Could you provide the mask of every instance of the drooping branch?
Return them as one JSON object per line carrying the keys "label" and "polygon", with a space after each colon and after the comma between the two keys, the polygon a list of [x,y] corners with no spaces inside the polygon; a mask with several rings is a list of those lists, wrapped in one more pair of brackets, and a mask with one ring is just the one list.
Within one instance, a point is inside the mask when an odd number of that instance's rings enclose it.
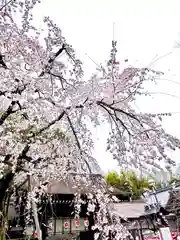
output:
{"label": "drooping branch", "polygon": [[81,148],[80,143],[78,139],[77,135],[72,123],[70,118],[68,114],[66,112],[67,119],[69,124],[74,136],[78,147],[81,152]]}
{"label": "drooping branch", "polygon": [[107,104],[106,102],[102,101],[97,101],[98,106],[99,105],[103,105],[114,111],[122,113],[125,115],[126,115],[135,120],[140,124],[141,124],[140,120],[133,114],[130,113],[116,107],[111,104]]}
{"label": "drooping branch", "polygon": [[62,73],[58,74],[60,75],[51,72],[52,71],[46,72],[49,73],[52,78],[52,76],[59,79],[61,84],[62,90],[65,90],[64,84],[66,84],[70,86],[73,86],[69,83],[68,82],[62,75]]}
{"label": "drooping branch", "polygon": [[62,76],[55,74],[50,71],[48,73],[52,76],[58,78],[59,79],[61,84],[62,90],[65,90],[64,86],[63,81],[66,81]]}
{"label": "drooping branch", "polygon": [[131,135],[131,133],[122,120],[117,116],[116,111],[114,111],[114,115],[117,122],[118,120],[127,132],[129,135],[130,137]]}
{"label": "drooping branch", "polygon": [[47,101],[53,105],[55,106],[56,104],[54,100],[52,98],[48,97],[42,97],[41,94],[44,95],[39,89],[35,89],[35,93],[38,93],[39,100],[40,99]]}
{"label": "drooping branch", "polygon": [[[67,119],[69,124],[74,136],[78,147],[81,155],[82,155],[82,151],[80,143],[77,135],[71,120],[67,112],[66,113]],[[89,164],[86,159],[83,159],[86,164],[89,171],[90,174],[92,172]]]}
{"label": "drooping branch", "polygon": [[[143,123],[133,114],[116,107],[111,104],[108,104],[102,100],[100,101],[96,101],[96,104],[103,108],[109,115],[117,127],[118,127],[117,122],[121,122],[120,123],[127,132],[129,136],[133,136],[132,135],[130,131],[123,121],[117,116],[117,112],[121,113],[132,119],[136,120],[141,127],[144,128]],[[78,109],[83,109],[85,106],[85,104],[91,106],[93,105],[93,101],[92,103],[91,101],[87,104],[88,98],[81,104],[77,105],[73,107],[71,106],[66,107],[57,118],[53,120],[44,127],[39,130],[35,135],[39,135],[40,134],[48,129],[57,122],[61,120],[65,114],[68,116],[67,114],[67,110],[69,110],[73,108]],[[142,131],[146,134],[147,138],[149,138],[148,131]],[[76,137],[75,137],[79,150],[80,148]],[[72,130],[73,131],[72,125],[71,124],[70,126]],[[67,117],[67,118],[70,125],[69,119],[69,117]],[[77,136],[74,134],[74,132],[72,133],[75,135],[73,136]]]}
{"label": "drooping branch", "polygon": [[[62,111],[59,116],[50,122],[44,127],[43,127],[38,131],[31,136],[30,138],[34,137],[34,135],[39,135],[43,132],[47,130],[52,126],[63,118],[67,110],[73,109],[71,108],[73,107],[69,106],[65,108],[66,109]],[[85,107],[81,104],[76,106],[73,108],[80,109],[84,108]]]}
{"label": "drooping branch", "polygon": [[[102,108],[108,113],[110,117],[113,121],[118,131],[120,136],[122,135],[116,120],[114,117],[114,116],[109,109],[108,110],[105,106],[101,105]],[[128,133],[128,128],[127,131]],[[123,125],[124,125],[124,124],[123,123]]]}
{"label": "drooping branch", "polygon": [[[113,111],[116,115],[116,111],[117,112],[121,113],[131,118],[132,119],[136,120],[143,129],[144,127],[141,121],[133,114],[123,110],[114,106],[112,105],[114,104],[107,104],[106,102],[102,101],[97,101],[97,104],[102,107],[103,106],[105,106],[110,109],[113,110]],[[123,124],[125,126],[123,122],[118,118],[115,119],[122,122],[120,123]],[[147,138],[149,138],[149,136],[147,132],[143,132],[146,134]]]}
{"label": "drooping branch", "polygon": [[[96,101],[96,104],[100,106],[106,110],[113,120],[114,122],[119,121],[126,131],[128,132],[129,136],[131,136],[131,134],[127,127],[126,126],[121,119],[117,116],[116,112],[118,112],[122,113],[127,116],[135,120],[143,127],[143,125],[137,117],[133,114],[127,112],[118,108],[113,106],[113,105],[105,103],[104,101]],[[53,125],[57,122],[61,120],[66,113],[67,117],[69,123],[74,135],[79,149],[80,149],[80,146],[77,140],[77,136],[74,134],[75,132],[73,131],[72,124],[70,124],[69,119],[70,121],[69,116],[68,116],[66,111],[71,109],[73,107],[69,106],[65,109],[65,110],[61,112],[61,113],[57,118],[53,120],[46,126],[40,129],[36,134],[37,135],[38,135],[50,128]],[[77,108],[81,109],[85,107],[85,103],[87,104],[88,99],[86,99],[83,103],[83,104],[76,105],[74,108],[79,109]],[[89,106],[93,105],[93,102],[89,102]]]}

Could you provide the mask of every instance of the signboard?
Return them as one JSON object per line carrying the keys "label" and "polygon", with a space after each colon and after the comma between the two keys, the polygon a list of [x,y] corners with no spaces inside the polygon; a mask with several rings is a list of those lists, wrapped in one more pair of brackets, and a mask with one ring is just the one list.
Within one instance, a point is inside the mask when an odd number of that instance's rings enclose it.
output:
{"label": "signboard", "polygon": [[[152,236],[154,235],[150,236],[144,236],[144,239],[147,240],[160,240],[161,239],[160,234],[159,232],[159,236]],[[171,235],[173,239],[175,239],[179,237],[180,236],[180,232],[171,232]]]}
{"label": "signboard", "polygon": [[160,240],[173,240],[169,227],[164,227],[159,229],[161,230],[159,231],[160,235]]}

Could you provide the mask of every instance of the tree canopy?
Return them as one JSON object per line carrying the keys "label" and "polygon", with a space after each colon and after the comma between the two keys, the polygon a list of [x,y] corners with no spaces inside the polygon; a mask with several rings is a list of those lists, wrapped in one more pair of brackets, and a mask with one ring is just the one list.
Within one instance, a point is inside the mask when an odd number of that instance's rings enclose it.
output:
{"label": "tree canopy", "polygon": [[[162,160],[168,169],[174,164],[174,160],[167,155],[168,150],[174,150],[180,146],[180,140],[164,131],[160,124],[163,114],[140,113],[133,108],[133,104],[143,88],[143,83],[147,81],[153,81],[163,73],[148,68],[127,66],[124,70],[116,59],[117,47],[117,42],[113,40],[109,59],[93,73],[90,79],[84,79],[83,64],[77,57],[75,51],[72,46],[63,35],[60,27],[55,24],[49,17],[44,17],[44,32],[34,26],[32,12],[39,0],[29,0],[5,1],[1,0],[0,5],[0,104],[1,111],[0,120],[0,177],[1,201],[3,201],[8,188],[32,175],[38,181],[41,188],[45,180],[64,180],[72,171],[78,173],[90,173],[99,172],[97,161],[92,155],[92,151],[95,144],[92,137],[92,130],[88,126],[89,121],[96,126],[104,122],[110,126],[109,135],[107,141],[107,149],[118,162],[120,166],[129,165],[139,168],[146,168],[152,166],[160,169]],[[107,231],[116,230],[116,235],[113,239],[120,239],[127,235],[121,224],[113,228],[106,219],[107,212],[102,210],[107,205],[101,194],[97,195],[101,201],[100,208],[95,226],[99,229],[102,239],[106,239]],[[34,199],[34,189],[31,189],[31,200]],[[128,176],[133,179],[134,175]]]}

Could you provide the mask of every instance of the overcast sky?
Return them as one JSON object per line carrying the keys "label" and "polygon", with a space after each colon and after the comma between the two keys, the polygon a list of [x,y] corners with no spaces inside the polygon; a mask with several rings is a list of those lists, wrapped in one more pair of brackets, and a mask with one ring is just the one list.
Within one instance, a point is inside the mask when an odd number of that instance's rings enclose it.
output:
{"label": "overcast sky", "polygon": [[[151,98],[141,99],[138,100],[136,106],[140,111],[157,112],[174,112],[173,116],[164,120],[164,125],[168,132],[180,137],[180,78],[180,52],[173,49],[174,43],[180,30],[180,17],[179,13],[180,7],[180,0],[175,0],[171,1],[167,0],[148,0],[144,1],[140,0],[84,0],[68,0],[64,1],[56,0],[44,0],[35,12],[35,21],[40,24],[40,21],[44,15],[49,15],[61,28],[65,37],[74,47],[84,63],[84,68],[87,76],[95,70],[96,66],[87,56],[87,53],[96,63],[101,63],[108,58],[113,36],[113,24],[114,22],[114,36],[118,43],[118,57],[120,61],[128,57],[130,63],[134,63],[143,66],[147,66],[156,55],[159,56],[168,55],[165,57],[161,58],[151,66],[165,72],[164,80],[159,80],[157,86],[147,85],[148,90],[153,93]],[[96,144],[95,155],[104,171],[107,171],[116,167],[116,163],[112,162],[111,158],[105,151],[106,126],[101,126],[101,128],[93,132],[96,139]]]}

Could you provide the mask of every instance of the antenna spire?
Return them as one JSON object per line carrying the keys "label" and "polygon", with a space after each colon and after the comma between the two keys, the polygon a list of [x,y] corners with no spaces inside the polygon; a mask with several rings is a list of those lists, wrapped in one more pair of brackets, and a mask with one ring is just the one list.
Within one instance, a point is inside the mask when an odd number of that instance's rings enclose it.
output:
{"label": "antenna spire", "polygon": [[113,41],[115,41],[115,23],[113,21]]}

